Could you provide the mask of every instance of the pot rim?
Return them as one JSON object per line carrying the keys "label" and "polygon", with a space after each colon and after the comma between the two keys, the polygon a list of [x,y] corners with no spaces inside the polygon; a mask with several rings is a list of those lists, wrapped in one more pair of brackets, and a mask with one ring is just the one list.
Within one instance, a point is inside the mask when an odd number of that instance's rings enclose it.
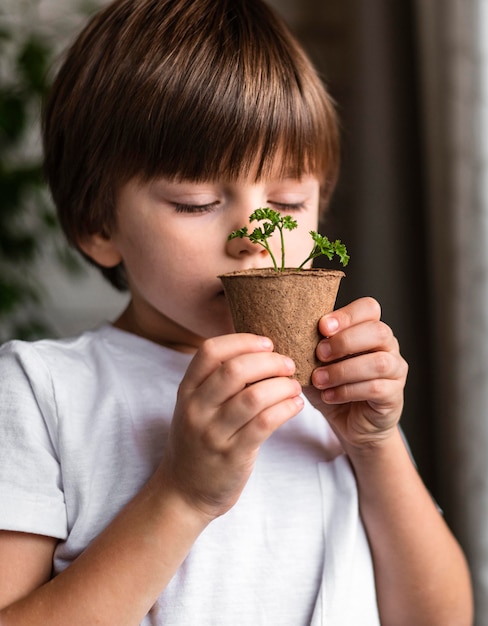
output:
{"label": "pot rim", "polygon": [[254,276],[276,278],[282,278],[292,276],[300,276],[319,277],[324,275],[340,277],[341,278],[345,276],[345,273],[341,270],[325,268],[311,268],[298,270],[295,268],[287,268],[278,271],[271,267],[265,268],[251,268],[239,270],[236,270],[219,275],[219,278],[228,278],[244,276]]}

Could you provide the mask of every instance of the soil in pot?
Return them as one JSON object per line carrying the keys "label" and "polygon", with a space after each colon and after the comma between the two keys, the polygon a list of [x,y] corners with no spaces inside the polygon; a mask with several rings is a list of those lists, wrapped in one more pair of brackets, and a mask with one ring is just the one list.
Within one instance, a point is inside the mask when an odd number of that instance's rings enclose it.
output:
{"label": "soil in pot", "polygon": [[315,354],[316,347],[321,337],[318,331],[318,320],[325,314],[333,310],[338,292],[340,281],[345,274],[341,270],[317,269],[301,270],[289,269],[279,272],[269,268],[233,272],[220,276],[232,314],[236,332],[248,332],[270,337],[273,342],[275,351],[289,356],[295,361],[296,367],[295,377],[304,386],[311,385],[311,373],[320,363]]}

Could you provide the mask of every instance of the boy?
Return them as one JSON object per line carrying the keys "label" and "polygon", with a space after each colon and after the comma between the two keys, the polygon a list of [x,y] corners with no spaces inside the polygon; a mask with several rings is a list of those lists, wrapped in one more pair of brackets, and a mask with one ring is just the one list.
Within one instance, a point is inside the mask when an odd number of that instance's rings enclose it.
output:
{"label": "boy", "polygon": [[314,372],[314,389],[305,389],[316,410],[304,398],[290,359],[274,352],[268,338],[234,333],[218,275],[237,268],[269,266],[268,254],[245,240],[226,240],[261,205],[292,213],[300,224],[288,237],[289,264],[300,262],[337,175],[337,127],[333,105],[295,39],[260,0],[117,0],[95,16],[71,48],[53,86],[43,119],[46,171],[62,226],[69,240],[118,288],[131,290],[131,303],[115,322],[65,341],[11,342],[2,349],[0,400],[0,528],[0,622],[3,626],[24,625],[309,625],[468,625],[471,619],[470,583],[463,556],[416,473],[398,430],[407,368],[391,330],[380,321],[379,304],[366,297],[322,318],[317,353],[324,365]]}

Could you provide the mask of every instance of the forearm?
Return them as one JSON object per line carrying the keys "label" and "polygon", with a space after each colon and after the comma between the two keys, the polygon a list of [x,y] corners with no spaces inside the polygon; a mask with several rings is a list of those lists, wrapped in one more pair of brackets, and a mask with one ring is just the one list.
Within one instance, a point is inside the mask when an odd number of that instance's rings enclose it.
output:
{"label": "forearm", "polygon": [[463,554],[436,507],[412,463],[398,429],[391,438],[370,449],[348,451],[358,481],[360,509],[372,550],[381,620],[385,626],[415,625],[420,626],[469,626],[472,622],[472,602],[469,574]]}
{"label": "forearm", "polygon": [[62,573],[21,600],[0,612],[0,626],[28,626],[48,624],[52,626],[104,625],[133,626],[138,625],[167,585],[208,521],[197,514],[175,493],[169,490],[162,489],[155,475],[136,497],[92,544]]}

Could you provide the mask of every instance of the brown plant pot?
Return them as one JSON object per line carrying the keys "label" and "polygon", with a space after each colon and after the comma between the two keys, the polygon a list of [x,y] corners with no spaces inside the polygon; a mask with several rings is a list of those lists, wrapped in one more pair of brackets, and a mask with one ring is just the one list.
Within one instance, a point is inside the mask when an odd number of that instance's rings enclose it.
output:
{"label": "brown plant pot", "polygon": [[318,331],[318,320],[325,314],[333,310],[341,278],[345,275],[343,271],[316,268],[298,271],[294,269],[286,269],[282,272],[277,272],[271,268],[231,272],[220,276],[229,304],[236,332],[248,332],[269,337],[273,342],[275,351],[291,357],[296,365],[295,378],[304,386],[311,385],[311,373],[320,363],[315,354],[317,344],[321,337]]}

